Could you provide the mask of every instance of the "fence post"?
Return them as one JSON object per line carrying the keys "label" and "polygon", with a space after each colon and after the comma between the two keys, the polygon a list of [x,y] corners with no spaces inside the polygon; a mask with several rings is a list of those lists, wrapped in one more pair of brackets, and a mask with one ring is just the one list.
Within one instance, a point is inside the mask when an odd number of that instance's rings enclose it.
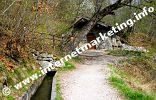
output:
{"label": "fence post", "polygon": [[63,51],[63,46],[64,42],[63,44],[64,40],[64,34],[62,34],[61,39],[61,48],[63,52],[64,50]]}
{"label": "fence post", "polygon": [[53,47],[54,51],[55,49],[55,35],[52,35]]}

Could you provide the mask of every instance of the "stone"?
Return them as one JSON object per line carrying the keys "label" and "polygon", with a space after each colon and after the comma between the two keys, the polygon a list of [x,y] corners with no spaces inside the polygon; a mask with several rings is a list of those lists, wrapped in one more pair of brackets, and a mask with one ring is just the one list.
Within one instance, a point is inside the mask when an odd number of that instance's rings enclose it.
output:
{"label": "stone", "polygon": [[50,67],[54,65],[50,62],[46,61],[39,61],[39,65],[40,64],[42,68]]}
{"label": "stone", "polygon": [[126,44],[122,44],[122,50],[126,50],[135,51],[148,52],[148,50],[143,47],[139,47],[131,46]]}
{"label": "stone", "polygon": [[112,50],[113,49],[111,40],[112,39],[108,38],[107,39],[101,42],[97,47],[99,49],[103,49]]}
{"label": "stone", "polygon": [[116,38],[112,38],[112,46],[118,47],[116,46],[118,46],[116,40]]}
{"label": "stone", "polygon": [[36,58],[38,58],[36,60],[40,61],[44,61],[53,62],[54,60],[54,56],[51,54],[45,53],[41,53],[43,54],[39,54]]}
{"label": "stone", "polygon": [[122,42],[121,44],[120,37],[118,35],[116,40],[118,47],[122,47]]}

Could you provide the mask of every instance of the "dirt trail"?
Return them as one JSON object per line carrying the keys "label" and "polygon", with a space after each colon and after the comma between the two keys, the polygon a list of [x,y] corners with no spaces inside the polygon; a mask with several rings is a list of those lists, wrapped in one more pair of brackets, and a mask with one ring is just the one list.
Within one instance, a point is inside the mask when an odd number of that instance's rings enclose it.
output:
{"label": "dirt trail", "polygon": [[[93,57],[93,58],[89,60],[85,60],[83,64],[79,64],[77,67],[77,69],[67,73],[62,74],[60,81],[61,83],[61,90],[64,100],[123,100],[122,98],[116,90],[109,84],[108,80],[109,74],[110,76],[110,71],[107,65],[109,63],[113,62],[118,59],[116,58],[111,56],[105,55],[104,55],[97,57]],[[97,51],[91,51],[85,54],[93,56],[100,55],[101,55],[101,52]]]}

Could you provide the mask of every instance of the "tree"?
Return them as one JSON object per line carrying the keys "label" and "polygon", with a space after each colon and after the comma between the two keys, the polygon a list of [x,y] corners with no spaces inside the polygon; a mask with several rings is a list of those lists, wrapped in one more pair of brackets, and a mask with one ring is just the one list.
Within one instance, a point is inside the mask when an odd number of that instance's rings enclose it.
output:
{"label": "tree", "polygon": [[96,24],[96,23],[102,19],[104,17],[111,14],[114,14],[114,11],[126,5],[127,4],[131,3],[133,0],[117,0],[115,3],[108,6],[98,11],[94,14],[90,20],[82,29],[79,33],[77,37],[78,37],[79,41],[80,41],[85,38],[85,37]]}

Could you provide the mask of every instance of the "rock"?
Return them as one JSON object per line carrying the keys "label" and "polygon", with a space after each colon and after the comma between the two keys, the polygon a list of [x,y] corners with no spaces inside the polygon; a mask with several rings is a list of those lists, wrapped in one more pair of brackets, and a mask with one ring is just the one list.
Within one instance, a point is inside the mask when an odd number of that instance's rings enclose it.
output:
{"label": "rock", "polygon": [[118,47],[116,46],[118,46],[116,40],[117,42],[116,38],[113,38],[112,41],[112,46]]}
{"label": "rock", "polygon": [[50,62],[46,61],[39,61],[39,65],[40,64],[42,68],[50,67],[54,65]]}
{"label": "rock", "polygon": [[118,35],[116,40],[118,47],[122,47],[122,42],[121,44],[120,37]]}
{"label": "rock", "polygon": [[44,61],[53,62],[54,60],[54,56],[52,54],[42,53],[43,54],[39,54],[36,58],[35,56],[36,60],[40,61]]}
{"label": "rock", "polygon": [[112,50],[113,49],[111,40],[112,39],[108,38],[107,39],[101,42],[97,47],[99,49],[103,49]]}
{"label": "rock", "polygon": [[44,61],[47,61],[52,62],[53,61],[53,57],[46,57],[41,59]]}
{"label": "rock", "polygon": [[131,46],[126,44],[122,44],[122,50],[137,51],[146,52],[150,52],[148,50],[143,47],[139,47]]}

